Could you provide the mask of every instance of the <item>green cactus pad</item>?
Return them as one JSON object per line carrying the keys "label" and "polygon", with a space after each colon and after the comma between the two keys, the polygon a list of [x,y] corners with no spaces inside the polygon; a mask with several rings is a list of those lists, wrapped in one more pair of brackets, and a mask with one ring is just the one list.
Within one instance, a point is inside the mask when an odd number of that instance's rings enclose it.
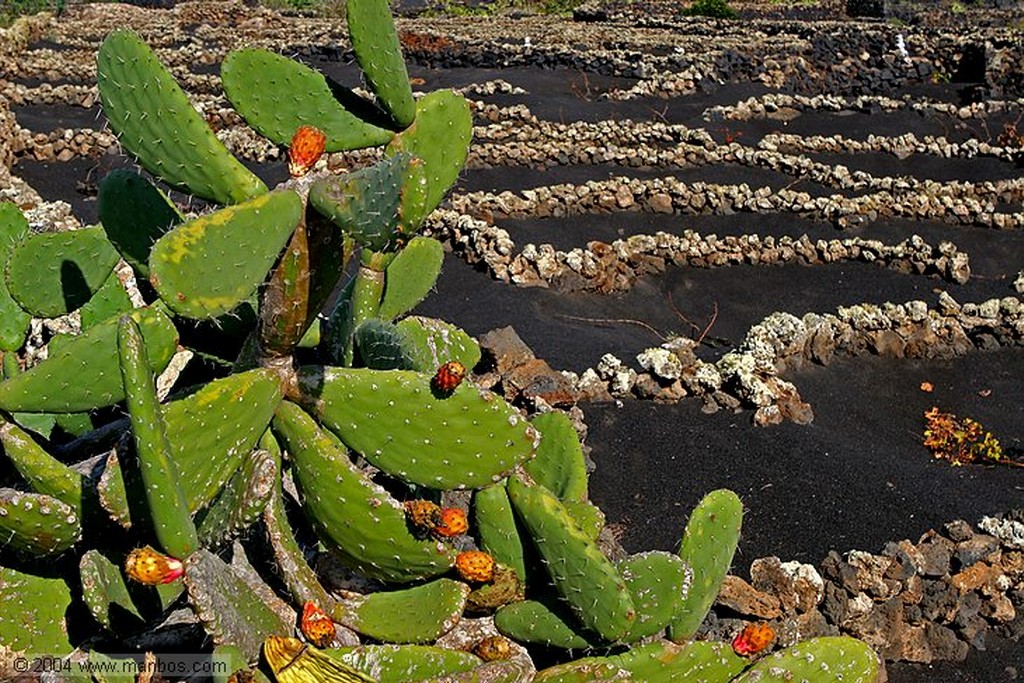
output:
{"label": "green cactus pad", "polygon": [[506,487],[517,517],[528,531],[545,564],[546,569],[554,584],[582,624],[608,641],[615,641],[626,635],[635,621],[636,612],[626,585],[614,567],[591,538],[582,531],[557,497],[541,485],[528,483],[520,475],[509,477]]}
{"label": "green cactus pad", "polygon": [[267,505],[277,479],[279,463],[277,458],[266,450],[256,450],[243,460],[242,464],[210,506],[204,510],[197,529],[201,545],[210,548],[219,546],[241,533],[259,519]]}
{"label": "green cactus pad", "polygon": [[397,328],[405,340],[405,347],[410,358],[410,369],[433,374],[442,365],[451,361],[457,361],[470,371],[480,362],[481,354],[478,343],[464,331],[456,326],[438,319],[418,316],[410,316],[397,323]]}
{"label": "green cactus pad", "polygon": [[739,539],[743,515],[742,503],[736,494],[729,490],[721,489],[707,494],[694,510],[685,529],[679,555],[692,574],[688,590],[677,604],[676,613],[669,626],[668,636],[672,641],[680,642],[689,639],[702,623],[717,596],[723,581],[731,565]]}
{"label": "green cactus pad", "polygon": [[385,270],[385,288],[378,314],[382,319],[391,320],[405,314],[425,299],[433,288],[441,271],[444,255],[442,244],[432,238],[416,236],[407,243],[398,253]]}
{"label": "green cactus pad", "polygon": [[3,448],[3,453],[34,492],[54,497],[71,507],[80,517],[82,508],[82,496],[84,475],[72,469],[49,454],[24,431],[15,424],[0,417],[0,442]]}
{"label": "green cactus pad", "polygon": [[100,184],[98,200],[99,218],[107,237],[125,261],[140,275],[148,278],[149,272],[148,260],[153,244],[167,231],[184,220],[183,216],[167,196],[148,180],[135,172],[125,169],[117,169],[108,174]]}
{"label": "green cactus pad", "polygon": [[[647,683],[728,683],[748,665],[749,661],[734,654],[727,643],[698,642],[682,645],[661,641],[636,647],[622,654],[603,657],[588,657],[538,671],[533,683],[609,683],[623,681],[643,681]],[[806,679],[818,683],[818,678]]]}
{"label": "green cactus pad", "polygon": [[[111,320],[94,326],[79,336],[71,338],[44,361],[23,373],[0,383],[0,410],[24,412],[82,412],[114,404],[124,399],[124,391],[120,375],[116,344],[118,320]],[[140,324],[153,372],[162,372],[177,349],[177,331],[167,316],[152,308],[134,310],[130,316]]]}
{"label": "green cactus pad", "polygon": [[156,393],[155,380],[151,371],[141,331],[137,323],[128,315],[119,320],[118,341],[120,364],[138,467],[148,505],[148,513],[153,523],[153,532],[162,549],[173,557],[185,558],[199,546],[198,537],[181,484],[188,480],[181,479],[174,464],[160,405]]}
{"label": "green cactus pad", "polygon": [[113,630],[118,625],[127,621],[129,626],[137,627],[143,625],[143,618],[128,589],[120,564],[113,561],[96,549],[90,549],[82,557],[79,565],[83,598],[94,618],[108,630]]}
{"label": "green cactus pad", "polygon": [[325,177],[313,183],[310,189],[308,199],[310,206],[337,225],[345,235],[373,251],[380,251],[393,246],[397,233],[402,182],[410,159],[409,155],[400,153],[391,156],[373,165],[345,175]]}
{"label": "green cactus pad", "polygon": [[133,32],[116,29],[108,35],[97,55],[97,80],[104,113],[122,143],[148,171],[171,185],[223,204],[238,203],[267,192],[266,185],[231,154],[189,102],[188,98],[150,48]]}
{"label": "green cactus pad", "polygon": [[498,609],[494,616],[494,623],[500,633],[518,642],[538,644],[565,649],[589,649],[597,646],[601,639],[582,632],[572,614],[558,606],[554,607],[546,603],[535,600],[525,600],[507,605]]}
{"label": "green cactus pad", "polygon": [[5,566],[0,566],[0,642],[12,651],[59,657],[71,652],[73,647],[69,641],[66,616],[74,600],[71,589],[63,579],[27,573]]}
{"label": "green cactus pad", "polygon": [[416,116],[416,106],[396,29],[387,0],[349,0],[346,7],[346,17],[353,50],[360,66],[379,103],[388,112],[399,130],[409,126]]}
{"label": "green cactus pad", "polygon": [[465,98],[448,89],[430,93],[417,101],[417,111],[414,123],[394,138],[387,148],[389,155],[405,151],[424,162],[423,177],[416,171],[407,175],[410,184],[425,177],[427,192],[411,191],[402,197],[402,219],[404,230],[408,233],[414,231],[439,204],[457,179],[465,164],[472,135],[472,116]]}
{"label": "green cactus pad", "polygon": [[791,681],[812,681],[816,683],[873,683],[877,680],[881,667],[878,655],[865,642],[846,636],[833,636],[810,639],[764,657],[736,679],[734,683],[787,683]]}
{"label": "green cactus pad", "polygon": [[[23,310],[12,297],[7,285],[6,277],[0,277],[0,350],[9,351],[17,350],[23,345],[31,318],[31,315]],[[14,245],[22,240],[29,230],[28,223],[18,206],[11,202],[0,202],[0,270],[6,271],[7,262]]]}
{"label": "green cactus pad", "polygon": [[526,663],[520,659],[494,661],[483,664],[470,671],[460,672],[421,680],[416,683],[522,683],[526,681],[532,681],[534,670],[531,664]]}
{"label": "green cactus pad", "polygon": [[[240,683],[240,681],[250,680],[254,683],[261,680],[255,677],[257,670],[250,668],[249,661],[241,649],[233,645],[222,645],[214,648],[210,659],[213,664],[213,675],[212,679],[214,683]],[[245,672],[238,676],[234,675],[240,672]],[[252,676],[251,679],[244,676]],[[264,676],[263,680],[268,680]]]}
{"label": "green cactus pad", "polygon": [[438,575],[448,571],[454,564],[455,552],[443,543],[415,539],[408,527],[403,507],[381,487],[375,484],[352,464],[344,448],[332,437],[321,431],[312,418],[294,404],[282,402],[272,425],[291,459],[294,478],[303,498],[303,505],[319,537],[344,563],[373,578],[401,582],[407,582]]}
{"label": "green cactus pad", "polygon": [[357,355],[361,365],[376,370],[411,369],[412,360],[406,348],[405,338],[394,324],[374,318],[362,322],[354,332],[353,339]]}
{"label": "green cactus pad", "polygon": [[295,61],[262,49],[247,48],[230,53],[222,64],[221,73],[225,93],[235,108],[254,129],[277,144],[288,145],[297,129],[303,125],[314,126],[326,135],[325,151],[330,152],[356,149],[384,144],[391,140],[393,133],[363,120],[347,110],[335,97],[329,84],[322,74]]}
{"label": "green cactus pad", "polygon": [[683,594],[687,577],[687,567],[677,555],[660,551],[650,551],[630,556],[617,564],[617,568],[626,583],[637,611],[637,618],[624,640],[628,642],[634,642],[662,631],[674,616],[677,601]]}
{"label": "green cactus pad", "polygon": [[[460,620],[470,589],[465,583],[445,578],[441,578],[419,586],[395,591],[380,591],[357,598],[341,600],[346,612],[340,623],[363,635],[380,642],[421,644],[433,641],[453,628]],[[396,618],[396,615],[407,615],[407,618]]]}
{"label": "green cactus pad", "polygon": [[25,236],[13,249],[6,266],[6,284],[11,295],[22,309],[37,317],[58,317],[81,307],[98,291],[110,274],[119,259],[118,254],[100,227],[90,227],[71,231],[36,233]]}
{"label": "green cactus pad", "polygon": [[212,318],[225,313],[247,300],[264,280],[302,217],[303,205],[299,195],[288,189],[263,194],[236,206],[228,207],[177,226],[157,241],[150,256],[150,280],[161,297],[174,312],[190,318]]}
{"label": "green cactus pad", "polygon": [[534,416],[530,421],[542,436],[536,457],[524,466],[534,480],[546,487],[562,501],[581,501],[586,499],[588,487],[586,463],[579,437],[568,416],[561,412],[549,412]]}
{"label": "green cactus pad", "polygon": [[436,489],[475,488],[498,481],[519,464],[532,457],[536,446],[536,432],[520,416],[518,411],[498,396],[464,383],[447,396],[436,395],[431,385],[432,375],[407,371],[380,371],[315,366],[299,368],[299,386],[302,400],[326,427],[377,467],[402,480]]}
{"label": "green cactus pad", "polygon": [[337,607],[335,600],[320,583],[316,573],[311,569],[288,521],[285,509],[282,490],[279,485],[271,494],[271,499],[264,511],[263,519],[275,563],[279,570],[279,574],[294,603],[301,604],[310,601],[319,606],[338,621],[344,618],[344,611]]}
{"label": "green cactus pad", "polygon": [[[171,438],[172,460],[182,479],[190,484],[184,491],[190,512],[197,512],[209,504],[235,472],[265,431],[282,396],[281,387],[276,375],[268,370],[256,369],[210,382],[189,396],[162,405],[163,418]],[[126,527],[131,526],[133,504],[129,503],[129,491],[136,491],[130,486],[126,486],[123,473],[116,457],[110,457],[101,476],[99,486],[100,502],[114,520]]]}
{"label": "green cactus pad", "polygon": [[526,567],[523,544],[516,525],[515,516],[504,485],[493,485],[476,490],[473,497],[473,512],[476,532],[481,549],[492,555],[496,561],[513,569],[521,581],[526,581]]}
{"label": "green cactus pad", "polygon": [[58,554],[70,548],[79,540],[81,533],[81,520],[75,509],[53,497],[41,494],[23,492],[8,488],[0,488],[0,538],[4,538],[4,546],[35,556]]}
{"label": "green cactus pad", "polygon": [[437,676],[449,675],[472,670],[483,663],[479,658],[469,653],[437,647],[421,645],[362,645],[358,646],[327,649],[323,653],[351,667],[373,676],[381,683],[407,683]]}
{"label": "green cactus pad", "polygon": [[134,306],[116,271],[113,271],[96,293],[79,311],[82,329],[87,330],[97,324],[125,314],[131,312]]}
{"label": "green cactus pad", "polygon": [[233,645],[238,647],[249,661],[254,661],[267,637],[291,632],[292,626],[272,611],[244,580],[234,573],[233,569],[217,556],[203,549],[199,549],[186,559],[184,579],[192,609],[216,645]]}
{"label": "green cactus pad", "polygon": [[605,525],[605,516],[602,510],[590,501],[580,501],[568,500],[561,503],[580,529],[589,538],[596,541]]}

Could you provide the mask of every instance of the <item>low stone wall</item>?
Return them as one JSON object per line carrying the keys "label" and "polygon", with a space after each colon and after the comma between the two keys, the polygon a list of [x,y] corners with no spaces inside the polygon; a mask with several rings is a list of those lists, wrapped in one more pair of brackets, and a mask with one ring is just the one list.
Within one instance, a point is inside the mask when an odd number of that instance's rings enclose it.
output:
{"label": "low stone wall", "polygon": [[1024,508],[1001,517],[986,517],[975,527],[961,519],[924,534],[915,544],[908,540],[888,543],[880,554],[853,550],[843,554],[831,552],[817,569],[813,565],[779,561],[775,556],[756,560],[750,565],[750,582],[735,576],[728,577],[713,610],[699,635],[727,639],[750,621],[768,621],[775,628],[781,647],[817,635],[848,634],[865,640],[887,660],[926,663],[945,660],[964,660],[970,648],[983,649],[989,633],[1018,640],[1024,632]]}

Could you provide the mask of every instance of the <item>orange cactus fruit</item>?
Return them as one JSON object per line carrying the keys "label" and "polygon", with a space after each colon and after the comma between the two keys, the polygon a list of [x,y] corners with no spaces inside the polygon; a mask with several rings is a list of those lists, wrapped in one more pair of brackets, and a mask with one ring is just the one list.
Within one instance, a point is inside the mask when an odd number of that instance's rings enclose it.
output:
{"label": "orange cactus fruit", "polygon": [[465,511],[459,508],[451,507],[446,507],[440,509],[440,516],[439,523],[431,530],[435,535],[440,537],[449,538],[461,535],[468,531],[468,519]]}
{"label": "orange cactus fruit", "polygon": [[432,501],[426,500],[411,500],[405,502],[403,506],[406,516],[413,526],[425,532],[432,532],[441,522],[441,507]]}
{"label": "orange cactus fruit", "polygon": [[184,572],[183,563],[179,560],[159,552],[150,546],[145,546],[131,551],[125,560],[125,572],[128,577],[140,583],[147,585],[167,584],[181,577]]}
{"label": "orange cactus fruit", "polygon": [[485,662],[511,659],[512,651],[510,643],[508,639],[498,635],[485,637],[473,646],[473,653]]}
{"label": "orange cactus fruit", "polygon": [[490,554],[479,550],[472,550],[459,553],[455,561],[455,567],[460,577],[465,581],[471,583],[488,583],[494,579],[495,569],[495,560]]}
{"label": "orange cactus fruit", "polygon": [[325,151],[326,135],[314,126],[303,125],[298,128],[293,136],[288,150],[289,160],[289,171],[292,177],[302,177],[310,171]]}
{"label": "orange cactus fruit", "polygon": [[334,641],[336,633],[336,627],[332,618],[323,610],[310,600],[304,604],[300,622],[300,628],[307,641],[317,647],[322,648],[326,647]]}
{"label": "orange cactus fruit", "polygon": [[432,386],[439,392],[445,394],[449,394],[456,389],[466,376],[467,370],[463,364],[457,361],[449,361],[439,367],[432,380]]}
{"label": "orange cactus fruit", "polygon": [[735,653],[741,656],[753,656],[763,651],[774,641],[775,633],[771,626],[766,622],[747,624],[735,637],[732,642],[732,647]]}

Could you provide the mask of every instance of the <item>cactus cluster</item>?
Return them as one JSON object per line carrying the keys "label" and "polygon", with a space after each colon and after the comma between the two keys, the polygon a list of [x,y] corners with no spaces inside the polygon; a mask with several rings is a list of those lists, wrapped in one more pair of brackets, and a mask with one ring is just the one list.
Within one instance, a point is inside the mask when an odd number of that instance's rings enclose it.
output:
{"label": "cactus cluster", "polygon": [[[129,31],[113,31],[97,58],[100,95],[109,125],[150,176],[121,169],[102,180],[99,202],[102,225],[64,233],[31,234],[15,206],[0,203],[0,241],[6,266],[0,284],[0,443],[10,468],[0,492],[0,644],[19,652],[103,659],[100,644],[153,629],[174,606],[190,606],[222,661],[229,661],[236,680],[321,681],[474,681],[731,680],[873,680],[878,662],[866,645],[849,639],[820,639],[755,663],[724,645],[691,641],[729,569],[739,536],[742,507],[731,491],[712,492],[694,511],[677,554],[651,551],[613,562],[599,544],[604,515],[587,498],[587,472],[579,436],[561,412],[527,417],[504,399],[463,379],[481,358],[472,337],[443,321],[410,315],[441,272],[442,245],[416,232],[455,181],[467,157],[473,122],[466,101],[450,90],[413,96],[386,0],[349,0],[348,18],[353,50],[376,99],[353,106],[315,70],[261,49],[231,52],[222,68],[223,88],[236,108],[258,132],[280,145],[294,145],[293,178],[272,190],[228,152],[145,42]],[[48,340],[48,358],[26,369],[21,356],[30,319],[78,313],[82,333]],[[433,645],[467,615],[492,615],[496,630],[469,653]],[[510,641],[600,654],[537,672],[515,655]],[[379,147],[379,160],[345,175],[313,166],[318,152]],[[176,187],[222,206],[186,218],[161,187]],[[156,378],[183,348],[193,353],[168,397],[158,390]],[[317,548],[343,566],[350,583],[339,591],[312,558]],[[134,271],[142,301],[128,296],[121,260]],[[368,644],[335,648],[343,632]],[[263,559],[248,567],[246,551]]]}

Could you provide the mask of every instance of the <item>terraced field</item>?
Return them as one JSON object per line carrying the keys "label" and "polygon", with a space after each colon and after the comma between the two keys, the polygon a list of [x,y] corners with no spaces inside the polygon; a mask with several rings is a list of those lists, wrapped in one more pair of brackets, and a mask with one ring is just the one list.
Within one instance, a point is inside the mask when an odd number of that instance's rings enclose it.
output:
{"label": "terraced field", "polygon": [[[627,551],[676,547],[686,514],[706,491],[725,486],[739,493],[748,509],[733,593],[721,600],[706,630],[726,635],[740,619],[774,618],[793,634],[848,632],[864,637],[887,656],[891,681],[1012,681],[1024,674],[1024,467],[1024,397],[1024,35],[1008,28],[1019,9],[976,10],[963,16],[937,4],[900,22],[850,19],[836,2],[794,7],[740,2],[742,21],[680,17],[673,2],[587,5],[572,20],[533,15],[402,19],[399,28],[416,89],[455,88],[472,101],[476,124],[469,165],[449,202],[430,219],[429,230],[450,248],[438,289],[419,309],[487,337],[496,361],[477,378],[527,408],[569,408],[586,425],[593,463],[592,494]],[[283,153],[245,126],[221,94],[218,65],[230,49],[252,44],[297,57],[349,88],[361,86],[342,23],[275,13],[232,2],[192,3],[151,11],[115,4],[77,6],[8,44],[0,78],[0,177],[0,198],[19,202],[36,230],[64,229],[97,222],[97,182],[112,169],[133,166],[105,126],[95,87],[94,52],[111,27],[132,27],[153,45],[227,146],[271,185],[288,177]],[[922,447],[923,413],[932,406],[979,420],[1000,439],[1012,464],[953,467]],[[772,556],[812,566],[821,586],[813,608],[786,604],[784,580],[753,560]],[[333,167],[359,166],[367,154],[331,155]],[[964,578],[981,566],[990,577],[975,585]],[[175,194],[184,209],[203,211],[201,202]]]}

